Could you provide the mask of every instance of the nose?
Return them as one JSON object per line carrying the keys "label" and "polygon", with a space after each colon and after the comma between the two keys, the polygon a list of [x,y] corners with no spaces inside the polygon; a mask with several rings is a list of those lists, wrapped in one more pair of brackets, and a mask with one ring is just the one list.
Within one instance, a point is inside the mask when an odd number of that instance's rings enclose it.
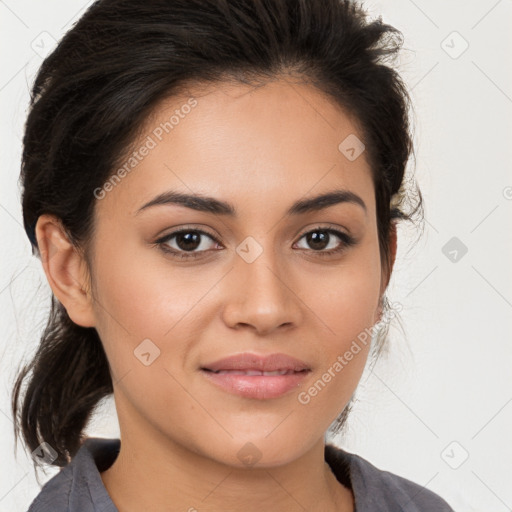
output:
{"label": "nose", "polygon": [[292,329],[300,324],[305,306],[300,291],[299,281],[294,273],[292,266],[286,264],[283,257],[275,254],[270,250],[264,250],[252,261],[241,253],[235,257],[234,266],[224,282],[226,300],[223,311],[224,322],[230,327],[235,329],[248,328],[261,335],[267,335],[278,329]]}

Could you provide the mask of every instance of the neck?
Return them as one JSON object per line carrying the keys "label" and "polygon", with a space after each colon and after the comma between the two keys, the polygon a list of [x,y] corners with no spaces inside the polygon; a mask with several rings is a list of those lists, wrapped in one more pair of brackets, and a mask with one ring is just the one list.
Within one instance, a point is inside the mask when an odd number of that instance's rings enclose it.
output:
{"label": "neck", "polygon": [[[253,467],[243,468],[232,467],[203,456],[156,434],[140,436],[129,432],[122,432],[122,441],[119,455],[111,467],[100,475],[119,512],[129,512],[137,510],[165,511],[172,505],[172,510],[195,511],[242,510],[248,512],[265,510],[269,512],[288,510],[318,512],[352,512],[354,508],[352,492],[339,483],[324,459],[324,441],[320,438],[311,449],[290,463],[276,467],[262,468]],[[152,504],[148,508],[149,498]]]}

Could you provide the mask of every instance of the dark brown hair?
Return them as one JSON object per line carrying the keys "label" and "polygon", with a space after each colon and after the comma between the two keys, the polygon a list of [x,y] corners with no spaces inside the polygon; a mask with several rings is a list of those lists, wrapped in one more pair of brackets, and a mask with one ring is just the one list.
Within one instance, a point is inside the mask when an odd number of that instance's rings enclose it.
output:
{"label": "dark brown hair", "polygon": [[[185,85],[226,81],[255,84],[291,75],[317,87],[354,117],[361,129],[374,179],[380,254],[385,268],[389,266],[389,235],[393,222],[411,218],[422,209],[419,189],[406,186],[405,171],[412,149],[408,117],[409,101],[406,89],[397,72],[385,62],[395,56],[402,46],[401,33],[378,18],[370,21],[361,4],[341,0],[102,0],[94,2],[44,61],[35,79],[23,142],[21,181],[24,226],[34,253],[40,256],[34,231],[38,217],[44,213],[57,215],[77,249],[85,250],[94,233],[93,216],[96,198],[92,191],[103,185],[116,170],[116,164],[134,141],[145,120],[159,102],[180,92]],[[84,429],[97,403],[113,391],[108,362],[96,330],[73,324],[62,305],[52,295],[51,312],[34,359],[21,369],[14,387],[12,403],[16,437],[20,436],[32,451],[42,442],[47,442],[59,453],[54,465],[65,465],[81,446]]]}

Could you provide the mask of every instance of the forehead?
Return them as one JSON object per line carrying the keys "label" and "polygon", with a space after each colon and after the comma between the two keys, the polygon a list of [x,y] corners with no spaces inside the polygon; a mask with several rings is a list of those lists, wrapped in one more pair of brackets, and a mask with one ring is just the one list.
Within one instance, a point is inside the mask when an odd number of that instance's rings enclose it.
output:
{"label": "forehead", "polygon": [[[285,208],[293,200],[337,188],[348,189],[363,197],[371,214],[374,193],[370,169],[364,151],[355,159],[345,152],[347,146],[363,140],[357,124],[340,106],[313,86],[285,80],[277,80],[258,87],[239,84],[218,83],[189,88],[187,92],[160,102],[145,122],[138,138],[120,165],[122,178],[115,181],[98,207],[105,213],[134,215],[140,206],[156,195],[168,190],[201,194],[223,198],[236,205],[237,210],[251,212],[274,205]],[[358,153],[363,146],[354,148]]]}

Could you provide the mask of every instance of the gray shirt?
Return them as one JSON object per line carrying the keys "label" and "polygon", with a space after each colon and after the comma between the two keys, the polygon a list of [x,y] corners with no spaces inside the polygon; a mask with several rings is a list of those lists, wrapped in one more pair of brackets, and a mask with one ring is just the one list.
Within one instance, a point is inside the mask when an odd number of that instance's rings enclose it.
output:
{"label": "gray shirt", "polygon": [[[452,508],[435,493],[411,481],[389,472],[378,469],[369,462],[357,455],[345,451],[330,444],[325,444],[325,460],[340,483],[352,489],[355,499],[355,512],[454,512]],[[45,484],[30,506],[28,512],[118,512],[102,481],[100,473],[112,465],[119,453],[120,439],[87,438],[71,462]]]}

